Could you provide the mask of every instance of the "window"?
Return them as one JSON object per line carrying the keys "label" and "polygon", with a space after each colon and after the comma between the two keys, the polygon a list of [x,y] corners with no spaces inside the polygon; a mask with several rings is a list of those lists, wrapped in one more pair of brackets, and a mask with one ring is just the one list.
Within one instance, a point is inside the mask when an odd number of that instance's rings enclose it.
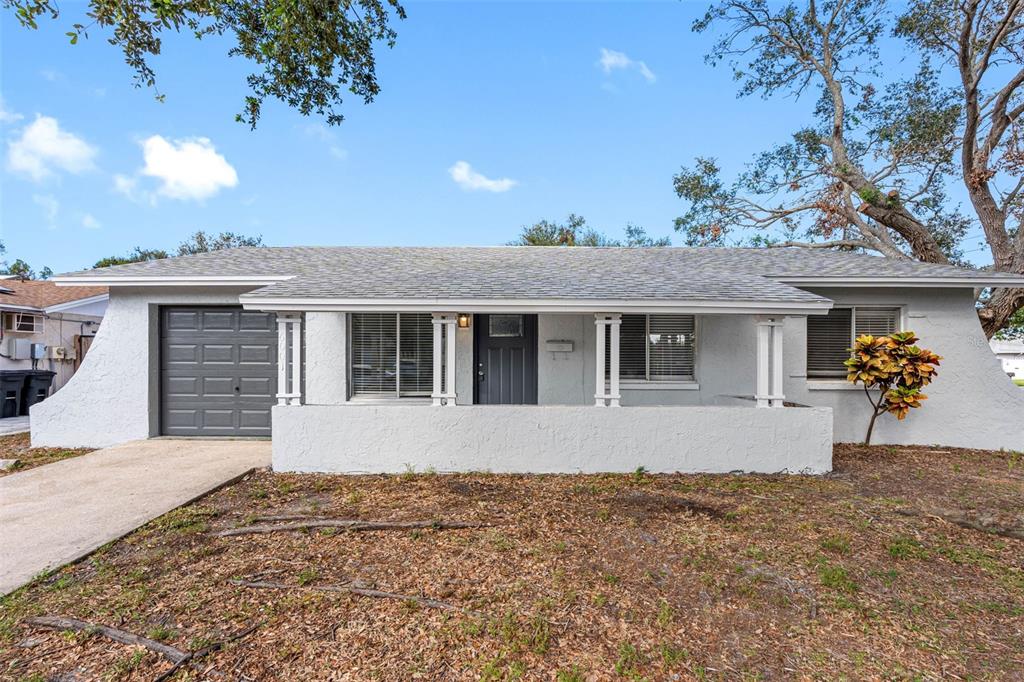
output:
{"label": "window", "polygon": [[[650,315],[621,315],[619,376],[622,381],[692,381],[694,377],[695,351],[695,318],[691,315],[654,314]],[[606,334],[606,373],[610,372],[610,334]]]}
{"label": "window", "polygon": [[34,333],[43,331],[43,317],[39,315],[15,312],[3,313],[3,330],[9,332],[23,332]]}
{"label": "window", "polygon": [[900,324],[900,309],[895,307],[848,307],[831,309],[827,315],[813,315],[807,317],[807,377],[812,378],[845,378],[847,373],[843,364],[850,356],[850,350],[856,337],[864,334],[885,335],[898,331]]}
{"label": "window", "polygon": [[354,395],[401,396],[428,396],[432,393],[433,373],[433,349],[431,314],[358,313],[351,315],[351,365],[352,391]]}

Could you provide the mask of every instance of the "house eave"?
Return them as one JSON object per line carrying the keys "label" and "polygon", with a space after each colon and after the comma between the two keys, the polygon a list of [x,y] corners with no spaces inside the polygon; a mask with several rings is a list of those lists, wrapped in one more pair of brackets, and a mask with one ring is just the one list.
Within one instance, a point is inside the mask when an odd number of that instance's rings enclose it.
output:
{"label": "house eave", "polygon": [[94,296],[65,302],[46,307],[43,311],[47,314],[62,312],[68,312],[80,307],[109,300],[109,294],[101,294]]}
{"label": "house eave", "polygon": [[827,300],[802,302],[639,300],[607,299],[397,299],[294,298],[243,296],[239,298],[245,309],[290,312],[352,312],[367,311],[388,312],[543,313],[589,313],[612,312],[701,314],[740,314],[787,315],[826,314],[833,304]]}
{"label": "house eave", "polygon": [[1011,287],[1024,286],[1024,277],[1014,278],[972,278],[926,277],[900,278],[886,277],[844,277],[772,277],[775,281],[794,286],[826,286],[863,287],[896,287],[923,288],[938,287],[961,288]]}
{"label": "house eave", "polygon": [[284,276],[262,275],[242,276],[118,276],[89,275],[85,276],[56,276],[49,280],[60,286],[106,286],[110,287],[125,286],[137,287],[142,286],[167,287],[200,286],[266,286],[291,279],[292,275]]}

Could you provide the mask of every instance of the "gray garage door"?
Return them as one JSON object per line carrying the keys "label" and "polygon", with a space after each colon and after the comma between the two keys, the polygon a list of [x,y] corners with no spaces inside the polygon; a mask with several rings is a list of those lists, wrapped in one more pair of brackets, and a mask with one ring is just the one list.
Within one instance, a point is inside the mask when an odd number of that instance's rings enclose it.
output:
{"label": "gray garage door", "polygon": [[164,435],[185,436],[269,436],[271,432],[270,414],[277,388],[277,336],[275,314],[245,311],[238,307],[162,307],[161,312],[161,431]]}

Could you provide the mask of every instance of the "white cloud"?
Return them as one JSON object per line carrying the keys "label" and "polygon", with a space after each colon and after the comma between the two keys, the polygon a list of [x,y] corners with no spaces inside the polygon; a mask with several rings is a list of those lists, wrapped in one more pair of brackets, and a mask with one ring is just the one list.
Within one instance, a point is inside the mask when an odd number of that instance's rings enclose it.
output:
{"label": "white cloud", "polygon": [[115,191],[128,197],[133,199],[136,198],[136,194],[137,180],[129,176],[121,174],[115,174],[113,177]]}
{"label": "white cloud", "polygon": [[83,227],[89,229],[97,229],[101,227],[101,224],[95,217],[88,213],[82,215],[81,223]]}
{"label": "white cloud", "polygon": [[41,208],[47,228],[52,230],[57,228],[57,219],[60,207],[59,203],[55,197],[51,195],[32,195],[32,201]]}
{"label": "white cloud", "polygon": [[312,137],[326,144],[327,149],[331,156],[340,160],[344,160],[348,158],[348,151],[337,143],[337,136],[335,132],[323,124],[307,124],[302,127],[302,131],[308,136]]}
{"label": "white cloud", "polygon": [[22,115],[6,108],[6,104],[1,94],[0,96],[0,123],[14,123],[22,119]]}
{"label": "white cloud", "polygon": [[644,61],[634,60],[624,53],[605,48],[601,48],[601,56],[597,63],[601,68],[605,74],[610,74],[616,70],[627,70],[634,69],[639,72],[644,79],[650,84],[656,83],[656,76],[649,68]]}
{"label": "white cloud", "polygon": [[468,162],[460,160],[447,170],[453,179],[463,190],[483,190],[493,192],[505,192],[517,185],[517,181],[509,178],[491,179],[475,171]]}
{"label": "white cloud", "polygon": [[94,165],[93,160],[97,152],[95,148],[73,134],[62,130],[57,120],[52,117],[37,115],[36,119],[22,130],[20,136],[8,143],[8,156],[7,163],[10,170],[27,175],[35,181],[39,181],[53,174],[54,170],[58,169],[73,173],[79,173],[92,169]]}
{"label": "white cloud", "polygon": [[[142,174],[159,179],[161,184],[156,193],[170,198],[186,200],[200,200],[215,196],[221,189],[237,186],[238,174],[225,157],[217,152],[209,138],[193,138],[181,140],[168,140],[159,135],[153,135],[142,142],[145,165]],[[115,188],[122,192],[134,187],[134,183],[129,184],[122,180],[123,176],[115,176]]]}

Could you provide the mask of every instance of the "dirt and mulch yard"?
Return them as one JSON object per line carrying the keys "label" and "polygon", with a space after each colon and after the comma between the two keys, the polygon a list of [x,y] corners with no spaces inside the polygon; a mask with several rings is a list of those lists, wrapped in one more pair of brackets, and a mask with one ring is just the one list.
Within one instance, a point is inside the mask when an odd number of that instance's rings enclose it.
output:
{"label": "dirt and mulch yard", "polygon": [[0,436],[0,459],[14,459],[19,461],[10,469],[0,469],[0,477],[28,469],[92,452],[91,448],[32,448],[30,444],[30,433],[20,433],[10,435]]}
{"label": "dirt and mulch yard", "polygon": [[[1024,461],[1019,454],[937,449],[838,446],[834,474],[825,477],[646,475],[550,476],[457,475],[339,476],[255,474],[188,507],[174,511],[126,538],[6,598],[0,609],[0,674],[6,679],[155,679],[172,670],[174,680],[575,680],[776,679],[1021,679],[1024,675]],[[44,615],[72,618],[148,638],[145,646],[118,643],[93,630],[63,630],[68,624],[26,620]],[[410,521],[404,527],[340,522]]]}

